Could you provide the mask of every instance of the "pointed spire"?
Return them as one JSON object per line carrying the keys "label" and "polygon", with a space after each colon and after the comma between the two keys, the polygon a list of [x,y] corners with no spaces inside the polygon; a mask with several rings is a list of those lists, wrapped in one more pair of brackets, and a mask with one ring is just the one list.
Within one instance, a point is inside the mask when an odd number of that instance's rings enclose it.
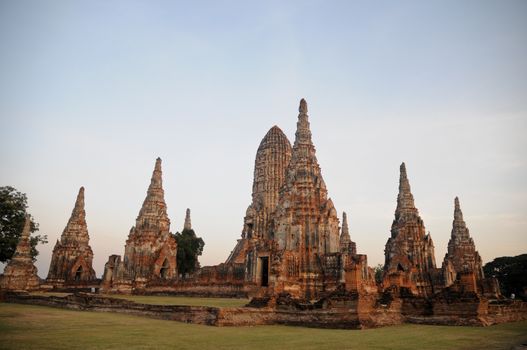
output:
{"label": "pointed spire", "polygon": [[190,210],[188,207],[186,210],[186,214],[184,224],[184,230],[191,230],[192,228],[191,221]]}
{"label": "pointed spire", "polygon": [[356,243],[352,241],[350,237],[347,216],[345,212],[343,212],[342,219],[342,226],[339,245],[341,253],[356,255],[357,251],[356,247]]}
{"label": "pointed spire", "polygon": [[308,110],[307,106],[307,102],[302,98],[300,102],[299,109],[299,113],[297,125],[297,130],[295,134],[296,138],[295,141],[295,145],[303,144],[307,144],[312,145],[311,136],[310,126],[307,113]]}
{"label": "pointed spire", "polygon": [[151,182],[148,189],[147,194],[147,199],[149,195],[152,195],[161,191],[164,194],[162,187],[162,169],[161,165],[162,161],[159,157],[156,160],[154,169],[151,178]]}
{"label": "pointed spire", "polygon": [[412,194],[411,189],[407,175],[406,167],[404,162],[400,165],[400,170],[399,191],[397,201],[396,215],[405,212],[416,212],[417,210],[415,207],[414,199]]}
{"label": "pointed spire", "polygon": [[454,216],[452,232],[451,233],[452,237],[463,238],[469,238],[469,232],[465,222],[463,219],[463,214],[460,207],[460,203],[458,197],[455,197],[455,201]]}
{"label": "pointed spire", "polygon": [[[306,100],[302,99],[299,105],[299,112],[297,124],[296,136],[289,165],[287,166],[285,182],[279,191],[279,198],[277,206],[274,211],[276,215],[273,219],[272,235],[278,243],[279,249],[311,249],[320,254],[332,253],[339,251],[339,224],[338,215],[332,202],[328,197],[328,193],[316,155],[316,151],[311,138],[310,124],[308,120]],[[298,243],[304,244],[304,248]]]}
{"label": "pointed spire", "polygon": [[16,256],[20,258],[31,258],[31,254],[30,235],[31,227],[30,214],[25,214],[25,220],[22,232],[14,254],[13,258]]}
{"label": "pointed spire", "polygon": [[59,280],[65,281],[72,278],[70,269],[75,265],[82,260],[83,266],[82,280],[95,280],[95,273],[92,267],[93,256],[93,252],[89,244],[89,235],[86,220],[84,187],[80,187],[71,215],[61,235],[60,240],[57,240],[53,252],[47,279],[52,284]]}
{"label": "pointed spire", "polygon": [[0,277],[0,289],[5,290],[35,290],[39,288],[40,281],[37,274],[38,270],[34,265],[31,253],[30,235],[31,227],[31,222],[30,215],[26,213],[24,226],[14,253],[12,257],[5,267],[4,272]]}
{"label": "pointed spire", "polygon": [[459,199],[456,195],[455,200],[455,206],[454,215],[454,219],[459,221],[463,221],[463,215],[460,206]]}
{"label": "pointed spire", "polygon": [[155,167],[151,178],[151,182],[148,188],[146,197],[136,220],[136,229],[150,228],[155,229],[153,228],[159,229],[162,231],[168,231],[170,223],[166,210],[166,204],[164,198],[164,191],[162,185],[162,177],[161,158],[156,158]]}
{"label": "pointed spire", "polygon": [[302,114],[307,114],[308,111],[307,104],[306,100],[303,98],[300,100],[299,111]]}
{"label": "pointed spire", "polygon": [[30,215],[28,214],[25,215],[25,220],[23,230],[21,235],[21,239],[26,239],[30,237]]}
{"label": "pointed spire", "polygon": [[[470,234],[463,217],[458,197],[456,197],[454,201],[455,206],[454,211],[454,217],[450,239],[448,243],[448,249],[444,260],[443,267],[451,265],[456,273],[474,271],[476,276],[476,282],[484,277],[481,257],[477,251],[473,240],[470,236]],[[453,283],[453,280],[447,280],[446,283]]]}
{"label": "pointed spire", "polygon": [[403,162],[400,166],[400,172],[399,189],[400,193],[410,193],[411,190],[407,174],[405,163]]}
{"label": "pointed spire", "polygon": [[84,208],[85,207],[84,192],[85,190],[83,186],[81,186],[78,193],[75,204],[72,214],[73,217],[75,213],[80,213],[85,211]]}
{"label": "pointed spire", "polygon": [[148,190],[158,189],[162,188],[162,174],[161,163],[162,161],[160,157],[158,157],[155,162],[155,166],[151,179],[151,183]]}
{"label": "pointed spire", "polygon": [[400,166],[400,180],[402,179],[406,179],[407,181],[407,176],[406,167],[404,162],[402,162]]}
{"label": "pointed spire", "polygon": [[342,226],[341,237],[341,241],[345,238],[350,239],[349,230],[347,219],[347,215],[346,212],[343,212],[342,221]]}
{"label": "pointed spire", "polygon": [[73,210],[66,226],[64,229],[60,239],[62,244],[84,245],[88,245],[89,238],[85,216],[86,216],[85,211],[84,187],[80,187],[75,203]]}

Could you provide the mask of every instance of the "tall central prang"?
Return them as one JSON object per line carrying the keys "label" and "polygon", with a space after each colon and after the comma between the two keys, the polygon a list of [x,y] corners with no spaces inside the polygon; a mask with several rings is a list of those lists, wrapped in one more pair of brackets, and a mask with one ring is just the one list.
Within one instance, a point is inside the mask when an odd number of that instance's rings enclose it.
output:
{"label": "tall central prang", "polygon": [[297,126],[291,160],[286,170],[285,182],[279,193],[279,198],[273,221],[272,235],[277,246],[277,252],[271,269],[274,273],[272,280],[276,292],[283,290],[297,296],[309,299],[315,295],[322,272],[319,255],[339,252],[339,220],[332,201],[327,196],[327,189],[316,156],[315,148],[312,141],[306,100],[302,99],[300,102]]}
{"label": "tall central prang", "polygon": [[303,98],[300,103],[296,134],[291,161],[287,167],[285,183],[280,192],[274,223],[274,238],[281,250],[296,251],[303,254],[307,265],[311,265],[307,262],[311,253],[322,254],[335,252],[339,251],[339,222],[336,211],[332,202],[327,196],[327,189],[316,156],[315,148],[312,142],[307,112],[307,103]]}

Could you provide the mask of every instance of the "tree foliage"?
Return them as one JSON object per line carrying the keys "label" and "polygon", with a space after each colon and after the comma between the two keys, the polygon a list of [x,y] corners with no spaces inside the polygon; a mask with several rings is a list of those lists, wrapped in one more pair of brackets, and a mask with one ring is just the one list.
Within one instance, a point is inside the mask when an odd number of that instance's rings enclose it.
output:
{"label": "tree foliage", "polygon": [[[22,232],[24,226],[27,207],[27,199],[26,194],[19,192],[15,188],[8,186],[0,187],[0,262],[4,263],[10,260],[14,253]],[[38,243],[47,244],[47,236],[38,234],[30,236],[31,250],[31,254],[34,261],[38,253],[36,248]],[[33,233],[39,230],[38,224],[30,215],[30,232]]]}
{"label": "tree foliage", "polygon": [[496,277],[500,283],[501,293],[508,297],[514,293],[517,297],[521,297],[522,299],[527,300],[527,296],[525,292],[527,288],[527,253],[513,257],[500,257],[484,265],[483,269],[486,277]]}
{"label": "tree foliage", "polygon": [[177,242],[177,266],[179,274],[185,275],[194,272],[199,266],[198,257],[202,254],[205,243],[201,238],[196,236],[194,230],[185,229],[180,233],[178,232],[174,235]]}
{"label": "tree foliage", "polygon": [[377,264],[373,269],[375,273],[375,275],[374,275],[376,283],[378,283],[378,284],[382,283],[384,269],[384,265],[382,264]]}

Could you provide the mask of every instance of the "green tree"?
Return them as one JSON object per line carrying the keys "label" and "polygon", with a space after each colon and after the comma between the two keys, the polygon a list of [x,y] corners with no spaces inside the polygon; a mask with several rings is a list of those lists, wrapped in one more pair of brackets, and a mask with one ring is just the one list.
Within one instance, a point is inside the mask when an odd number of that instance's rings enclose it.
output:
{"label": "green tree", "polygon": [[384,265],[383,264],[379,264],[373,268],[375,273],[375,281],[380,284],[381,283],[382,283],[384,269]]}
{"label": "green tree", "polygon": [[196,236],[194,230],[190,229],[185,229],[180,233],[178,232],[174,235],[178,245],[177,250],[177,262],[178,272],[183,275],[191,273],[199,268],[198,257],[202,254],[205,243],[201,238]]}
{"label": "green tree", "polygon": [[509,297],[513,293],[518,297],[527,300],[527,296],[525,292],[527,289],[527,253],[513,257],[499,257],[484,265],[483,269],[486,277],[496,277],[500,284],[500,288],[503,295]]}
{"label": "green tree", "polygon": [[[22,232],[24,225],[27,207],[27,199],[26,194],[19,192],[15,188],[8,186],[0,187],[0,262],[4,263],[9,261],[13,255]],[[36,248],[38,243],[47,244],[47,235],[32,235],[30,239],[31,247],[31,253],[34,261],[38,253]],[[39,230],[38,224],[30,214],[30,232],[33,233]]]}

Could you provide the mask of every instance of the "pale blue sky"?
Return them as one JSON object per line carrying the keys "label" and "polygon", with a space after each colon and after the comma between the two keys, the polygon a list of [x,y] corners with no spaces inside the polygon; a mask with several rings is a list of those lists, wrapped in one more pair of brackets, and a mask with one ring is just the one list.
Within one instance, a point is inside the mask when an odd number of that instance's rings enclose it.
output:
{"label": "pale blue sky", "polygon": [[4,1],[0,2],[0,185],[10,185],[28,194],[30,210],[51,242],[42,248],[37,264],[41,278],[47,274],[52,248],[68,220],[79,186],[85,186],[87,218],[98,276],[109,254],[123,254],[124,242],[143,201],[156,156],[162,156],[166,197],[173,232],[182,228],[185,208],[192,208],[193,226],[206,242],[202,264],[216,264],[225,260],[240,234],[245,210],[250,201],[254,156],[260,140],[271,126],[278,124],[293,143],[299,98],[307,98],[314,142],[328,189],[338,211],[347,211],[351,221],[351,235],[372,266],[381,262],[395,207],[399,164],[405,160],[417,206],[435,243],[437,265],[442,263],[451,229],[454,196],[459,195],[465,219],[484,261],[500,256],[527,252],[527,1],[301,1],[297,2],[199,1],[188,2],[162,1]]}

